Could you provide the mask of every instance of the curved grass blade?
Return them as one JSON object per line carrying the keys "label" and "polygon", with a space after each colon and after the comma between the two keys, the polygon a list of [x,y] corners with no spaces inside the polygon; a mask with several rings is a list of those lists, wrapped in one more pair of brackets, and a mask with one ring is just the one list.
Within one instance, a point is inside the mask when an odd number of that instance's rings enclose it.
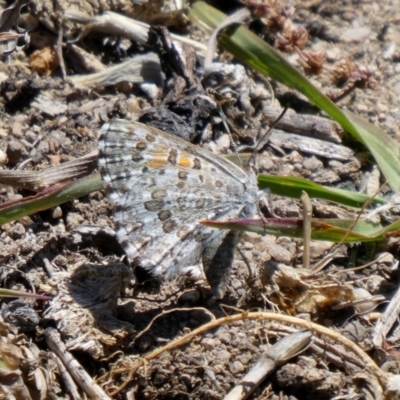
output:
{"label": "curved grass blade", "polygon": [[[362,208],[366,202],[370,201],[370,197],[364,194],[331,187],[322,186],[302,178],[290,177],[284,177],[264,175],[258,175],[258,184],[261,189],[266,189],[268,188],[275,194],[295,198],[300,198],[302,191],[306,191],[311,198],[316,198],[323,199],[358,209]],[[371,207],[375,207],[381,205],[386,204],[386,200],[379,198],[374,198],[371,202]]]}
{"label": "curved grass blade", "polygon": [[95,191],[103,190],[105,186],[99,174],[88,176],[76,181],[64,184],[52,186],[33,196],[27,197],[20,200],[16,200],[4,203],[0,205],[0,224],[2,224],[13,221],[22,217],[28,215],[54,207],[58,205],[89,194]]}
{"label": "curved grass blade", "polygon": [[44,295],[29,293],[13,290],[5,289],[1,289],[0,287],[0,298],[3,297],[16,297],[29,298],[33,298],[37,300],[51,300],[51,297]]}
{"label": "curved grass blade", "polygon": [[[322,219],[312,219],[311,226],[311,239],[329,241],[339,243],[345,237],[345,243],[382,241],[386,238],[386,231],[381,225],[377,225],[364,221],[360,221],[354,226],[354,220]],[[267,234],[300,238],[303,238],[303,223],[302,219],[294,218],[268,218],[265,223],[261,220],[257,219],[251,220],[233,220],[221,222],[215,221],[201,221],[203,225],[221,229],[235,230],[252,232],[260,234]],[[351,230],[348,234],[349,228]]]}

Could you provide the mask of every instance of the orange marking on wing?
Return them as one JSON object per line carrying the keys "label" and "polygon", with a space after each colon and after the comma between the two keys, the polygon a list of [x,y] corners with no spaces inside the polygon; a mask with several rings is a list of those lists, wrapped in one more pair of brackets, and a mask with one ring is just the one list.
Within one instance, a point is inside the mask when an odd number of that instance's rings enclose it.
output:
{"label": "orange marking on wing", "polygon": [[181,157],[179,160],[179,166],[186,168],[189,168],[192,164],[191,160],[190,159],[190,158],[185,157]]}
{"label": "orange marking on wing", "polygon": [[152,169],[158,169],[158,168],[166,166],[166,160],[163,158],[157,158],[149,162],[148,166]]}

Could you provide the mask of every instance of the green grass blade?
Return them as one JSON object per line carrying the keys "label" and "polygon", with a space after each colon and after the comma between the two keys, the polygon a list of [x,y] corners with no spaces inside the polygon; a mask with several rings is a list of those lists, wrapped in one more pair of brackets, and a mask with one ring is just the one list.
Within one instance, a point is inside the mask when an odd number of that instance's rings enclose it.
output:
{"label": "green grass blade", "polygon": [[45,190],[33,196],[27,197],[20,200],[3,203],[0,207],[0,224],[2,224],[16,220],[24,216],[36,213],[89,194],[95,191],[102,190],[104,189],[104,184],[99,174],[95,174],[78,180],[73,182],[61,185],[56,185]]}
{"label": "green grass blade", "polygon": [[38,300],[51,300],[51,297],[44,295],[29,293],[13,290],[5,289],[1,289],[0,287],[0,298],[3,297],[13,297],[32,298]]}
{"label": "green grass blade", "polygon": [[353,114],[348,111],[344,111],[344,113],[348,119],[351,126],[354,130],[350,132],[350,126],[347,130],[351,133],[369,149],[377,162],[382,172],[393,190],[399,193],[400,189],[400,148],[398,143],[394,140],[385,132],[378,127],[371,124],[362,118]]}
{"label": "green grass blade", "polygon": [[[384,240],[387,232],[381,225],[377,225],[364,221],[359,221],[355,224],[355,220],[321,219],[317,219],[313,218],[311,224],[311,239],[329,241],[339,243],[345,238],[344,243],[365,242],[371,242]],[[286,236],[290,237],[303,238],[303,234],[302,219],[292,218],[268,218],[265,225],[263,220],[234,220],[221,222],[215,221],[203,221],[202,224],[208,226],[221,229],[235,230],[252,232],[260,234],[269,234],[277,236]]]}
{"label": "green grass blade", "polygon": [[[274,194],[295,198],[300,198],[303,190],[312,198],[316,198],[323,199],[358,209],[362,208],[366,202],[370,200],[370,197],[364,194],[340,189],[322,186],[302,178],[290,177],[284,177],[264,175],[258,175],[258,184],[261,190],[269,188]],[[381,205],[386,204],[386,200],[379,198],[374,198],[371,202],[371,207],[375,207]]]}

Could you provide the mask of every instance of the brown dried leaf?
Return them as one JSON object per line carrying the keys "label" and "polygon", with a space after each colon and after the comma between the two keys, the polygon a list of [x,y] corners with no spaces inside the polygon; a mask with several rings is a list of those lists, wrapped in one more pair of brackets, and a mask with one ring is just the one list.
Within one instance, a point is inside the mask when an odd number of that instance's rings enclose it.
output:
{"label": "brown dried leaf", "polygon": [[42,75],[49,75],[56,70],[59,64],[58,58],[56,52],[54,48],[50,46],[44,48],[33,53],[30,58],[30,65],[32,69]]}
{"label": "brown dried leaf", "polygon": [[23,358],[20,348],[10,343],[0,343],[0,358],[5,365],[6,365],[9,370],[16,370],[20,365],[20,363]]}
{"label": "brown dried leaf", "polygon": [[93,172],[97,165],[97,154],[92,154],[87,156],[52,167],[51,167],[39,172],[36,171],[0,170],[0,183],[6,184],[15,187],[24,188],[29,190],[38,191],[58,183],[67,181],[88,175]]}

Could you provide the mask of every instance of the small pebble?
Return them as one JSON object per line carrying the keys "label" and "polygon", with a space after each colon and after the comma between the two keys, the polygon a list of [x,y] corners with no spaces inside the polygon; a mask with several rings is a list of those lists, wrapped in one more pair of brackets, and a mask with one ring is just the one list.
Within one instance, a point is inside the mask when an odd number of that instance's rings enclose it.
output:
{"label": "small pebble", "polygon": [[303,167],[308,170],[311,171],[315,171],[319,169],[323,168],[323,163],[318,159],[314,156],[312,156],[312,157],[304,159],[303,163]]}
{"label": "small pebble", "polygon": [[354,321],[347,324],[342,331],[341,334],[355,343],[359,343],[363,341],[365,339],[367,332],[366,328],[358,321]]}
{"label": "small pebble", "polygon": [[352,291],[354,298],[354,300],[366,300],[371,299],[371,301],[365,301],[361,303],[354,305],[354,307],[357,311],[359,313],[363,313],[371,311],[375,311],[374,310],[377,304],[377,302],[373,300],[372,299],[373,296],[366,290],[362,288],[356,288]]}
{"label": "small pebble", "polygon": [[277,172],[277,175],[284,176],[291,176],[293,175],[294,167],[293,165],[287,163],[280,166]]}
{"label": "small pebble", "polygon": [[218,332],[217,331],[216,336],[222,343],[227,344],[231,343],[232,338],[231,337],[230,333],[226,331],[221,331],[223,332]]}
{"label": "small pebble", "polygon": [[197,303],[200,299],[200,295],[199,291],[195,290],[189,290],[181,295],[179,299],[179,302],[182,303],[192,305]]}
{"label": "small pebble", "polygon": [[275,165],[274,161],[268,156],[264,155],[260,155],[259,160],[259,172],[269,172],[274,170],[276,166]]}
{"label": "small pebble", "polygon": [[243,287],[243,284],[241,280],[237,279],[232,279],[231,284],[232,287],[237,290],[238,289]]}
{"label": "small pebble", "polygon": [[25,216],[23,217],[22,217],[17,221],[20,222],[23,226],[27,227],[32,226],[34,223],[31,217],[29,216]]}
{"label": "small pebble", "polygon": [[245,370],[245,368],[242,363],[238,361],[234,361],[230,366],[230,372],[235,375],[241,373]]}
{"label": "small pebble", "polygon": [[5,165],[8,161],[8,159],[6,153],[0,149],[0,166],[1,166]]}
{"label": "small pebble", "polygon": [[215,360],[215,364],[224,364],[228,363],[232,356],[232,355],[229,351],[225,350],[220,350],[216,355]]}
{"label": "small pebble", "polygon": [[28,304],[24,301],[19,299],[11,302],[6,305],[1,312],[4,320],[14,325],[18,328],[20,332],[28,332],[34,330],[39,323],[40,322],[40,318],[37,312]]}
{"label": "small pebble", "polygon": [[19,244],[19,246],[21,254],[26,255],[30,253],[33,249],[33,243],[35,243],[31,240],[24,240],[23,242]]}
{"label": "small pebble", "polygon": [[61,207],[58,206],[54,208],[52,213],[52,217],[53,219],[57,219],[62,217],[62,211]]}
{"label": "small pebble", "polygon": [[25,235],[25,228],[21,223],[17,222],[18,223],[13,224],[8,232],[9,236],[14,240],[19,239]]}
{"label": "small pebble", "polygon": [[225,135],[221,135],[216,141],[217,148],[218,153],[222,153],[223,154],[227,152],[231,145],[231,140],[228,134],[223,134]]}
{"label": "small pebble", "polygon": [[304,158],[299,152],[295,151],[293,151],[289,156],[289,161],[294,164],[295,163],[299,163],[303,162]]}
{"label": "small pebble", "polygon": [[66,223],[67,221],[67,226],[72,229],[80,225],[84,220],[83,216],[81,214],[74,212],[69,212],[67,216]]}
{"label": "small pebble", "polygon": [[273,243],[268,243],[266,247],[268,252],[274,260],[287,264],[291,262],[292,258],[291,253],[280,245]]}
{"label": "small pebble", "polygon": [[14,166],[28,158],[29,156],[28,150],[26,148],[20,141],[15,140],[11,140],[8,144],[7,151],[6,151],[10,166]]}
{"label": "small pebble", "polygon": [[216,346],[216,340],[211,338],[203,338],[201,342],[201,343],[204,347],[207,350],[211,350],[215,348]]}
{"label": "small pebble", "polygon": [[261,242],[262,238],[259,234],[251,232],[244,232],[242,237],[244,241],[248,242],[254,245]]}
{"label": "small pebble", "polygon": [[33,143],[37,140],[38,135],[31,130],[27,130],[25,133],[25,138],[27,141],[28,142],[32,144]]}
{"label": "small pebble", "polygon": [[372,32],[370,28],[366,27],[359,27],[355,28],[350,28],[343,31],[339,38],[345,42],[359,42],[357,43],[364,42],[370,36]]}

